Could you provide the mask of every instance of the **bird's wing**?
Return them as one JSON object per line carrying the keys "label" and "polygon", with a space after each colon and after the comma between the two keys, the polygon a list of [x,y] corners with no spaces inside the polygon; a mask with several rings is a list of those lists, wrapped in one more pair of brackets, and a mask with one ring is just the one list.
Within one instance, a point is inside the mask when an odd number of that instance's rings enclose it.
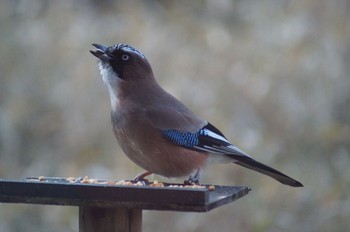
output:
{"label": "bird's wing", "polygon": [[189,132],[181,132],[177,130],[171,129],[167,129],[162,131],[162,135],[167,139],[173,143],[177,145],[182,146],[189,149],[200,151],[208,152],[214,155],[224,156],[230,158],[231,162],[233,162],[237,164],[256,171],[269,176],[275,179],[284,184],[289,185],[295,187],[299,187],[303,186],[300,182],[284,174],[279,171],[259,162],[255,160],[247,154],[235,146],[231,144],[219,130],[212,125],[213,124],[208,123],[208,124],[195,133]]}
{"label": "bird's wing", "polygon": [[163,137],[167,139],[173,143],[177,145],[185,147],[189,149],[217,154],[222,155],[229,155],[233,160],[235,156],[244,157],[250,157],[250,156],[229,142],[221,132],[215,127],[211,124],[207,122],[207,124],[196,132],[191,132],[181,131],[174,129],[163,129],[162,132]]}
{"label": "bird's wing", "polygon": [[152,123],[155,128],[160,129],[164,138],[177,145],[190,149],[198,151],[214,153],[215,154],[230,155],[233,159],[235,155],[240,156],[251,157],[229,142],[219,130],[211,124],[206,121],[199,118],[186,108],[176,107],[147,107],[146,113],[148,120]]}

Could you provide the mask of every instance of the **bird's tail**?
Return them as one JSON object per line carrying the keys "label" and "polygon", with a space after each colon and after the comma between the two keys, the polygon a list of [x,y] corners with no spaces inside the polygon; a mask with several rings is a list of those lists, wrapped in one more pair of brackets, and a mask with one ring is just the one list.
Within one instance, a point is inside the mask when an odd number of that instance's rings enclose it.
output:
{"label": "bird's tail", "polygon": [[295,187],[303,187],[302,183],[276,170],[249,157],[240,156],[238,157],[235,156],[235,163],[242,166],[253,170],[269,176],[282,183],[286,185],[289,185]]}

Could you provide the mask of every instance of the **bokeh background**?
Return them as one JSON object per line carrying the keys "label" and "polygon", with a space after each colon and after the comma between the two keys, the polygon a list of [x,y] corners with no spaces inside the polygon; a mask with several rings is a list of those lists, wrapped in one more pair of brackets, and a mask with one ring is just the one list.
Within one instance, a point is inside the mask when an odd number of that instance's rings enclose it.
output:
{"label": "bokeh background", "polygon": [[[235,165],[216,165],[207,167],[202,183],[233,185],[245,185],[252,188],[250,194],[234,203],[207,213],[185,213],[144,211],[143,231],[347,231],[350,227],[350,47],[350,2],[346,0],[309,0],[297,1],[277,0],[247,1],[240,0],[160,1],[48,1],[0,0],[0,178],[20,179],[30,176],[88,176],[92,178],[121,180],[130,178],[142,171],[122,154],[113,136],[109,117],[110,105],[108,93],[100,77],[96,59],[89,52],[92,42],[109,45],[121,42],[128,43],[140,49],[152,64],[155,75],[164,88],[180,99],[196,113],[216,125],[234,143],[260,161],[272,166],[301,181],[305,188],[293,188],[282,185],[272,179]],[[72,207],[0,204],[0,231],[78,231],[77,209]]]}

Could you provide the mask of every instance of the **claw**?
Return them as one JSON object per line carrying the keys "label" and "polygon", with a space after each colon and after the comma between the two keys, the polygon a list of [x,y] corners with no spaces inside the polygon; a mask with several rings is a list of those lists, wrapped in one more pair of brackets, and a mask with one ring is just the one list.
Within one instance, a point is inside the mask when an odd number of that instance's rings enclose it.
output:
{"label": "claw", "polygon": [[146,171],[146,172],[138,174],[139,175],[135,176],[131,182],[136,183],[139,181],[146,182],[148,182],[148,180],[144,178],[147,176],[151,175],[152,173],[153,172]]}
{"label": "claw", "polygon": [[200,170],[198,169],[195,173],[195,174],[190,176],[189,179],[184,181],[184,184],[187,185],[199,185],[200,174]]}

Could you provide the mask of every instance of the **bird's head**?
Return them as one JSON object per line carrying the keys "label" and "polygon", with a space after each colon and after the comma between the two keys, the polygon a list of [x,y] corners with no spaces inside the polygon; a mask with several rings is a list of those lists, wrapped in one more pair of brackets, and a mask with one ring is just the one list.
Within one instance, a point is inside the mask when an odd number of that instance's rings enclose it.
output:
{"label": "bird's head", "polygon": [[135,48],[129,45],[125,44],[118,44],[108,47],[103,45],[97,44],[92,44],[97,49],[94,51],[90,51],[92,54],[100,59],[100,63],[99,65],[101,73],[105,82],[113,82],[113,79],[117,79],[128,82],[136,81],[140,81],[140,79],[144,79],[149,77],[149,76],[153,77],[152,70],[150,65],[145,57],[142,52]]}
{"label": "bird's head", "polygon": [[140,99],[144,98],[146,96],[145,91],[139,91],[151,86],[151,88],[158,85],[155,79],[150,65],[142,52],[132,46],[125,44],[117,44],[110,47],[98,44],[92,44],[97,49],[90,52],[95,56],[99,58],[99,68],[104,82],[107,86],[109,91],[113,110],[115,110],[121,100],[132,95],[144,95]]}

